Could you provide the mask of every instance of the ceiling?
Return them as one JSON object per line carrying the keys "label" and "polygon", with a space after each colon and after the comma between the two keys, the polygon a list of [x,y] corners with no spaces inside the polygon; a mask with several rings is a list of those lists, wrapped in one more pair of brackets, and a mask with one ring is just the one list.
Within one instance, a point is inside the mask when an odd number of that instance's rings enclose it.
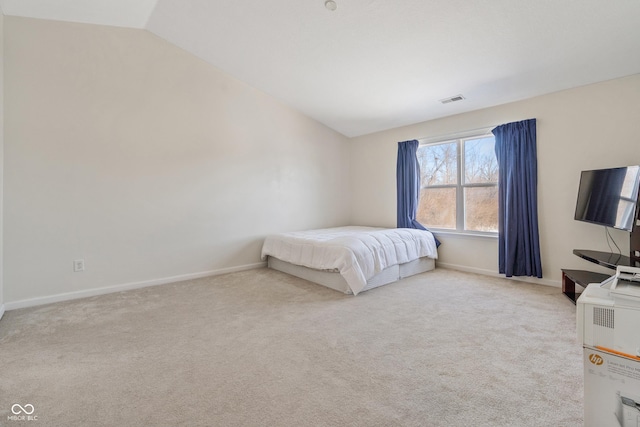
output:
{"label": "ceiling", "polygon": [[[27,0],[0,0],[3,13],[9,15],[145,29],[194,54],[236,78],[277,98],[294,108],[347,136],[356,136],[509,102],[640,72],[640,0],[335,0],[338,8],[331,12],[324,7],[324,0]],[[439,100],[460,94],[465,97],[462,101],[443,104]]]}

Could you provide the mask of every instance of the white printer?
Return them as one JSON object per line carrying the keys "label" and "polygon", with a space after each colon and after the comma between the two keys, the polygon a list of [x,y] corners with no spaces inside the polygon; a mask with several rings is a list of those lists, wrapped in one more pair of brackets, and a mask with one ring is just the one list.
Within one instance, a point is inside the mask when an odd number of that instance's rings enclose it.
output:
{"label": "white printer", "polygon": [[618,408],[616,414],[616,416],[621,427],[636,427],[640,426],[640,397],[628,395],[626,396],[619,393],[618,396]]}
{"label": "white printer", "polygon": [[590,284],[585,289],[577,301],[577,334],[584,347],[583,361],[584,365],[584,427],[640,427],[640,268],[618,266],[616,274],[603,282]]}
{"label": "white printer", "polygon": [[601,347],[632,356],[640,357],[640,268],[618,266],[616,275],[601,283],[589,284],[577,301],[577,327],[578,339],[586,346]]}

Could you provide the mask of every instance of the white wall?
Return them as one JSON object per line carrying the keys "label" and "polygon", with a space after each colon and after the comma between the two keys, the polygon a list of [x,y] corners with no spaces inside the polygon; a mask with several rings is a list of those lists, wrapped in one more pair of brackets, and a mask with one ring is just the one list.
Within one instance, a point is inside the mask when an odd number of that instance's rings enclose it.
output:
{"label": "white wall", "polygon": [[[146,31],[10,17],[5,17],[5,133],[5,302],[9,308],[54,300],[49,296],[83,296],[97,288],[156,283],[164,280],[243,268],[260,262],[261,241],[268,233],[347,224],[349,213],[348,139],[264,94],[242,83]],[[74,274],[71,261],[84,258],[87,271]]]}
{"label": "white wall", "polygon": [[[396,226],[396,204],[395,175],[397,142],[410,139],[439,136],[537,117],[538,183],[539,220],[544,284],[559,284],[562,268],[586,269],[595,271],[612,272],[580,259],[571,253],[574,248],[608,251],[603,227],[578,222],[573,219],[580,170],[640,164],[640,74],[628,77],[560,92],[527,100],[449,117],[356,138],[350,142],[353,198],[352,222],[373,225]],[[497,239],[441,235],[443,244],[440,248],[440,264],[471,271],[497,274]],[[627,256],[629,241],[628,233],[614,230],[615,239]]]}

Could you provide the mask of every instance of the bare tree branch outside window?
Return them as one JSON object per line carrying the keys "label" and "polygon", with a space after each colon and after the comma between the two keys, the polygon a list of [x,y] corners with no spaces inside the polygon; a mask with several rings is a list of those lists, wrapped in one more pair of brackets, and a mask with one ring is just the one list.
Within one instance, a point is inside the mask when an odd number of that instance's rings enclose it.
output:
{"label": "bare tree branch outside window", "polygon": [[[497,232],[497,193],[498,167],[494,149],[495,142],[492,135],[420,146],[417,155],[421,170],[421,188],[417,219],[427,227],[486,232]],[[460,209],[463,213],[464,223],[462,227],[458,226],[457,214]],[[458,192],[462,192],[462,206],[458,206]]]}

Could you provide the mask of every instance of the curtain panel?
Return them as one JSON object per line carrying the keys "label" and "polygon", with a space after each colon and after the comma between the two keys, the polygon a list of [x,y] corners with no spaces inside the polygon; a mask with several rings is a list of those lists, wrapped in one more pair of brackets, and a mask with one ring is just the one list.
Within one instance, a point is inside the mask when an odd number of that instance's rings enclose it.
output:
{"label": "curtain panel", "polygon": [[[418,140],[411,140],[398,143],[397,170],[397,228],[412,228],[416,229],[427,230],[423,225],[418,222],[416,218],[420,188],[420,169],[416,154],[419,144]],[[437,247],[442,243],[434,236]]]}
{"label": "curtain panel", "polygon": [[523,120],[499,126],[492,130],[495,137],[495,149],[499,170],[498,194],[499,212],[498,222],[499,234],[499,273],[508,276],[529,276],[542,278],[542,272],[538,229],[536,119]]}

